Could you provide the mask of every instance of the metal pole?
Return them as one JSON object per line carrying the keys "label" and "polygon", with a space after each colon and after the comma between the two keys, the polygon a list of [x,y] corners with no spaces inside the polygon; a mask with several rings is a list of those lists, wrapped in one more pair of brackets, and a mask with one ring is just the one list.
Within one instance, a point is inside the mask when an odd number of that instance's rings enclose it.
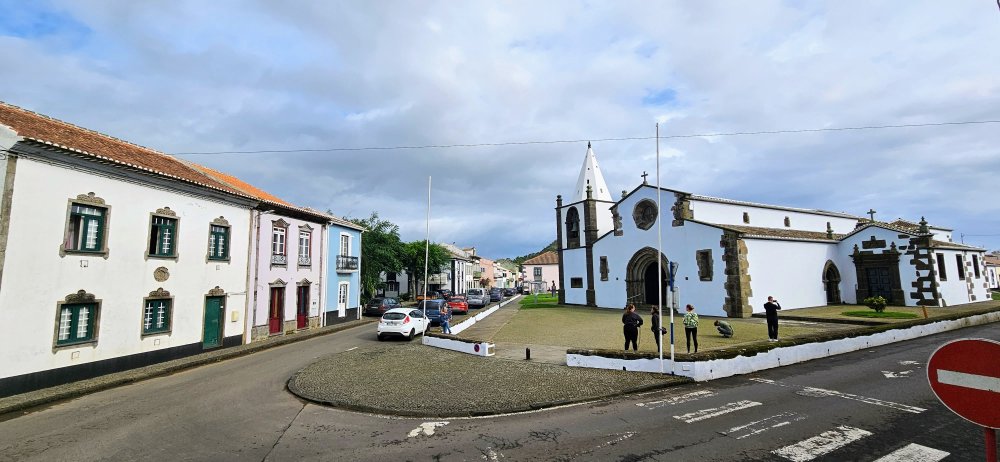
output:
{"label": "metal pole", "polygon": [[[657,286],[658,316],[660,327],[656,333],[659,339],[657,343],[659,346],[658,351],[660,367],[660,373],[664,373],[663,358],[662,327],[663,287],[662,246],[662,225],[660,175],[659,134],[659,125],[657,122],[656,127],[656,177],[657,199],[657,269]],[[671,341],[671,361],[673,358],[673,341]],[[671,316],[671,330],[673,319]]]}
{"label": "metal pole", "polygon": [[998,462],[997,445],[997,439],[996,430],[992,428],[984,426],[986,457],[986,462]]}
{"label": "metal pole", "polygon": [[431,199],[431,188],[432,180],[430,175],[428,178],[427,202],[426,223],[425,252],[425,265],[423,291],[424,296],[423,299],[423,328],[425,333],[427,330],[427,324],[426,307],[427,297],[428,275],[429,243],[429,223]]}

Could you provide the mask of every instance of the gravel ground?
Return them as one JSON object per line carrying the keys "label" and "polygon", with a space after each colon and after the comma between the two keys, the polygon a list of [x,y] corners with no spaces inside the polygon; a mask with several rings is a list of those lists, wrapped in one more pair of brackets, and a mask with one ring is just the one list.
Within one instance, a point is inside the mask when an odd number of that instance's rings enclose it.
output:
{"label": "gravel ground", "polygon": [[569,367],[481,357],[410,343],[406,344],[381,345],[374,350],[342,352],[322,358],[298,372],[288,382],[289,391],[305,399],[345,409],[384,414],[427,417],[448,417],[497,414],[524,411],[615,396],[623,394],[671,386],[690,382],[686,378],[643,373]]}

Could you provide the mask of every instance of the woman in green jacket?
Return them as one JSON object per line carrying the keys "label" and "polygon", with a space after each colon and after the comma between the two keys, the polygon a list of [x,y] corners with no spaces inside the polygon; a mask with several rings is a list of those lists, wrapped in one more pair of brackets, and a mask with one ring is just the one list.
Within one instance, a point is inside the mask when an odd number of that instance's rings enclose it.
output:
{"label": "woman in green jacket", "polygon": [[686,307],[686,313],[683,317],[683,323],[685,327],[685,331],[687,343],[687,352],[691,353],[691,344],[693,339],[696,354],[698,350],[697,332],[698,322],[699,322],[697,313],[695,313],[694,308],[690,303]]}

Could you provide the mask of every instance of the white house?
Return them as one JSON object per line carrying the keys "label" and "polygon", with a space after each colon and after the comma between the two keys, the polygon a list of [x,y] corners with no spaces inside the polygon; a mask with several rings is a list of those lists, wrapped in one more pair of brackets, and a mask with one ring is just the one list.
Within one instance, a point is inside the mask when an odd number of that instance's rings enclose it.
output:
{"label": "white house", "polygon": [[[771,205],[703,196],[665,188],[659,190],[666,214],[658,213],[656,188],[645,182],[613,202],[590,145],[573,195],[565,203],[560,195],[556,202],[560,299],[562,303],[618,308],[628,303],[657,304],[660,281],[666,292],[668,262],[679,263],[675,279],[681,304],[693,304],[705,315],[743,317],[762,310],[768,295],[776,296],[786,309],[837,303],[857,303],[869,296],[880,295],[897,305],[946,306],[988,300],[982,249],[952,242],[952,230],[898,219],[887,223],[849,214]],[[657,231],[662,228],[662,254],[657,253]],[[662,268],[658,276],[658,259]]]}
{"label": "white house", "polygon": [[8,395],[197,353],[207,349],[244,343],[244,316],[247,299],[247,247],[250,237],[250,209],[257,201],[164,154],[0,102],[0,289],[0,321],[8,330],[0,339],[0,394]]}
{"label": "white house", "polygon": [[558,281],[561,280],[559,272],[559,256],[557,252],[551,251],[547,251],[527,260],[522,264],[527,275],[527,283],[532,284],[535,291],[548,291],[554,284],[558,290],[561,286]]}

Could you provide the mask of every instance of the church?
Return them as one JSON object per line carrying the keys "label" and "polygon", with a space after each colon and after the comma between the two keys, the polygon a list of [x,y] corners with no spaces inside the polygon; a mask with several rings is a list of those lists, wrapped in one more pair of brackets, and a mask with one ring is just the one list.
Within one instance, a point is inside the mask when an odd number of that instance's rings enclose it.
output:
{"label": "church", "polygon": [[[663,214],[657,206],[657,188],[646,181],[613,200],[590,143],[573,194],[566,200],[559,194],[555,207],[559,248],[559,303],[620,309],[630,302],[640,307],[658,304],[658,258],[662,265],[659,277],[666,282],[668,262],[677,262],[674,291],[680,307],[691,303],[702,315],[745,317],[762,310],[768,296],[775,296],[786,310],[832,304],[859,304],[867,297],[880,295],[896,306],[949,306],[989,300],[983,249],[952,242],[953,229],[900,219],[890,222],[876,221],[872,210],[870,218],[843,213],[766,204],[706,196],[660,187]],[[658,251],[657,226],[662,229],[662,253]],[[663,281],[663,299],[666,304],[667,283]]]}

